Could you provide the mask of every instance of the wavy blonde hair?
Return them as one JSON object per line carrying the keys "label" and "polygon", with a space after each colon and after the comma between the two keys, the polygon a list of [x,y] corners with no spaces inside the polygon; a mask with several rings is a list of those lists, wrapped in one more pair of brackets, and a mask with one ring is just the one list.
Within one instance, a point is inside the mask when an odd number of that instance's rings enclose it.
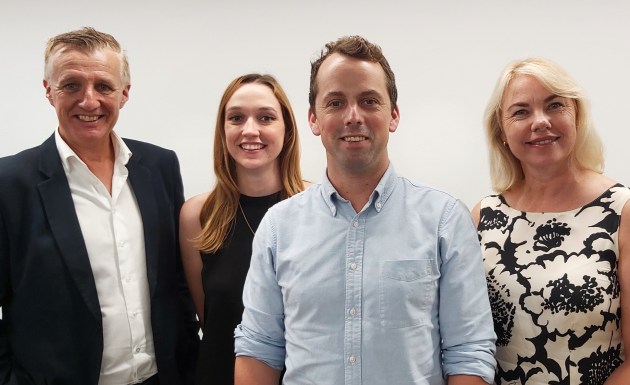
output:
{"label": "wavy blonde hair", "polygon": [[225,129],[226,105],[234,93],[244,84],[255,83],[269,87],[280,104],[285,125],[284,144],[278,157],[281,177],[281,185],[280,198],[285,199],[303,190],[303,182],[300,169],[300,152],[297,126],[294,115],[287,96],[278,82],[273,76],[264,74],[248,74],[236,78],[229,84],[224,92],[219,105],[216,121],[214,137],[214,170],[216,177],[216,183],[202,207],[199,218],[202,230],[199,236],[195,239],[197,248],[201,251],[207,253],[215,253],[222,247],[233,225],[238,208],[240,193],[237,186],[236,169],[236,162],[230,155],[227,148]]}
{"label": "wavy blonde hair", "polygon": [[498,80],[487,104],[484,116],[484,128],[489,150],[490,172],[492,188],[497,192],[501,193],[507,190],[524,178],[523,170],[520,162],[503,142],[501,121],[502,113],[501,107],[505,93],[513,79],[519,75],[526,75],[534,77],[544,85],[552,93],[562,97],[571,99],[575,102],[576,110],[576,142],[572,157],[576,165],[580,168],[602,173],[604,167],[603,144],[592,123],[589,104],[581,88],[573,78],[561,67],[556,63],[548,59],[537,57],[532,57],[522,60],[518,60],[511,63],[505,68]]}

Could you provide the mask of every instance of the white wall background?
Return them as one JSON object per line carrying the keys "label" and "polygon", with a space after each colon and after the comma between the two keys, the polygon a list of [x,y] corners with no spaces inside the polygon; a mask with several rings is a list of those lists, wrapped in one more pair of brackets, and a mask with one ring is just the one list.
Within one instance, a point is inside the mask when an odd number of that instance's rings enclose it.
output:
{"label": "white wall background", "polygon": [[500,70],[511,60],[533,55],[545,56],[562,64],[583,85],[592,102],[594,119],[606,146],[607,175],[630,185],[628,145],[630,141],[630,3],[626,0],[591,1],[583,0],[488,0],[472,1],[278,0],[170,1],[0,0],[0,157],[43,143],[56,127],[55,111],[46,101],[42,84],[44,46],[50,36],[89,25],[114,35],[129,52],[132,77],[130,100],[121,113],[116,130],[123,136],[143,140],[174,149],[180,158],[187,197],[210,189],[214,180],[212,170],[212,134],[220,95],[231,79],[249,71],[275,74],[288,93],[297,116],[303,152],[302,165],[306,179],[320,181],[325,167],[325,154],[319,138],[312,135],[307,124],[309,62],[327,42],[343,35],[360,34],[382,47],[397,77],[401,118],[399,129],[390,138],[390,157],[400,173],[451,192],[470,206],[490,192],[486,150],[481,123],[484,106]]}

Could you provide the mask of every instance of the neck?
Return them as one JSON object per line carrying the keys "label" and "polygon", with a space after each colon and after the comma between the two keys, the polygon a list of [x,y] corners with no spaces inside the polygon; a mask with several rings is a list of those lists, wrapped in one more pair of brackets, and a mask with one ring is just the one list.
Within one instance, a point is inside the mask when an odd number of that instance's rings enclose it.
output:
{"label": "neck", "polygon": [[278,167],[272,167],[262,173],[260,170],[252,170],[239,168],[237,171],[237,181],[239,192],[244,195],[255,197],[271,195],[281,190],[282,186]]}
{"label": "neck", "polygon": [[368,173],[362,172],[356,172],[342,171],[338,170],[333,167],[328,167],[327,172],[327,176],[332,185],[343,198],[349,200],[357,214],[365,205],[386,171],[389,163],[377,171]]}
{"label": "neck", "polygon": [[107,143],[87,149],[70,146],[81,160],[85,163],[88,168],[103,184],[111,195],[112,189],[112,179],[114,171],[115,153],[111,139]]}
{"label": "neck", "polygon": [[571,210],[582,206],[590,202],[612,185],[614,181],[595,172],[587,170],[581,170],[574,167],[556,174],[537,174],[525,173],[525,178],[504,194],[512,207],[522,211],[541,212],[561,212]]}

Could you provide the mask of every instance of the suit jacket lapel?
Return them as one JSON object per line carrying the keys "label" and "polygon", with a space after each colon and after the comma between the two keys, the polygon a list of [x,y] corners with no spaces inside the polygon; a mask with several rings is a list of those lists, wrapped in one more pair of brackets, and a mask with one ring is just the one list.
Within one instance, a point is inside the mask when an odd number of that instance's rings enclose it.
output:
{"label": "suit jacket lapel", "polygon": [[158,262],[157,238],[159,233],[158,224],[158,209],[155,194],[153,187],[151,171],[141,164],[141,156],[134,152],[127,165],[129,172],[129,180],[137,202],[143,222],[146,260],[148,282],[151,296],[155,293],[157,280]]}
{"label": "suit jacket lapel", "polygon": [[99,324],[103,322],[95,284],[89,259],[66,176],[55,144],[54,134],[41,145],[40,170],[48,177],[38,185],[43,207],[54,238],[64,260],[67,268],[78,289],[91,312]]}

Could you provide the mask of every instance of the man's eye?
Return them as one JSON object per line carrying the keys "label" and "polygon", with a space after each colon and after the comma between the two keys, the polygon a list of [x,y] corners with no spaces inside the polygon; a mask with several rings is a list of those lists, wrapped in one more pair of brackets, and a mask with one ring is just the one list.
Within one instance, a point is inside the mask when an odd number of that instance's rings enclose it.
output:
{"label": "man's eye", "polygon": [[62,89],[66,91],[75,91],[79,89],[79,85],[75,83],[67,83],[62,86]]}
{"label": "man's eye", "polygon": [[113,89],[109,85],[105,84],[100,84],[96,86],[96,90],[99,92],[106,93],[111,92]]}

